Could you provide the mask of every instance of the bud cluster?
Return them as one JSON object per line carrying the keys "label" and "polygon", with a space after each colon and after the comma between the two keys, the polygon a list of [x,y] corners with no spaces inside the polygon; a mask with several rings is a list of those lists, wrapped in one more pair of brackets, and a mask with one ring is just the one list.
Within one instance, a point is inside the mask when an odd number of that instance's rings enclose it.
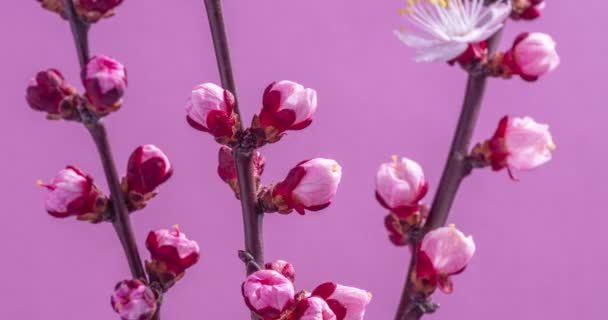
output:
{"label": "bud cluster", "polygon": [[[98,222],[113,219],[113,214],[108,205],[109,200],[94,182],[93,178],[74,166],[69,166],[58,172],[54,179],[48,183],[38,182],[48,190],[45,203],[46,210],[51,215],[58,218],[74,216],[83,221]],[[147,200],[151,199],[156,193],[155,189],[172,175],[172,167],[166,155],[159,149],[153,145],[144,145],[137,148],[130,157],[126,176],[123,180],[123,191],[127,196],[127,205],[132,211],[143,208]]]}
{"label": "bud cluster", "polygon": [[187,121],[193,128],[211,134],[221,145],[218,156],[218,176],[240,197],[238,182],[235,148],[241,150],[246,149],[246,153],[250,153],[253,166],[253,176],[260,204],[266,213],[275,212],[286,214],[295,211],[303,215],[306,210],[317,211],[329,206],[336,193],[341,177],[341,167],[335,160],[320,158],[303,161],[291,169],[284,180],[265,188],[261,183],[261,176],[264,170],[265,160],[261,153],[254,149],[269,143],[277,142],[290,130],[300,130],[309,126],[317,107],[316,91],[291,81],[284,80],[272,83],[266,89],[263,95],[263,106],[259,115],[254,116],[251,128],[240,130],[241,120],[236,112],[236,100],[232,93],[212,83],[207,83],[194,87],[186,106]]}
{"label": "bud cluster", "polygon": [[48,119],[60,119],[81,121],[81,108],[97,116],[103,116],[120,108],[127,85],[126,69],[122,64],[115,60],[106,56],[95,56],[89,60],[83,79],[83,84],[86,89],[85,95],[79,95],[72,85],[67,82],[61,72],[55,69],[50,69],[40,72],[33,77],[26,91],[26,100],[32,109],[46,113]]}
{"label": "bud cluster", "polygon": [[[550,35],[537,32],[533,33],[525,32],[517,36],[511,48],[505,52],[490,55],[488,48],[488,39],[477,42],[470,42],[466,44],[466,50],[447,62],[452,65],[457,63],[467,70],[474,72],[481,72],[495,77],[510,78],[514,75],[520,76],[524,81],[536,81],[542,76],[556,69],[559,65],[560,59],[556,49],[556,43]],[[545,7],[545,0],[511,0],[511,18],[517,20],[532,20],[538,18]]]}
{"label": "bud cluster", "polygon": [[301,291],[297,294],[294,285],[295,271],[292,265],[285,261],[280,260],[275,262],[266,264],[266,269],[255,272],[247,277],[242,286],[242,291],[245,302],[248,308],[264,320],[288,319],[293,320],[362,320],[365,314],[366,308],[371,299],[371,294],[361,289],[341,285],[330,282],[324,283],[318,286],[311,292]]}

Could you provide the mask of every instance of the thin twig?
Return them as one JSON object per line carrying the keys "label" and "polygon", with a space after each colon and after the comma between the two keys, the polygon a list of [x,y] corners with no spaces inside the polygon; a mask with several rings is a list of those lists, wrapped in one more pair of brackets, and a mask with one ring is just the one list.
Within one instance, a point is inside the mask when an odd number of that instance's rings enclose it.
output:
{"label": "thin twig", "polygon": [[[471,73],[469,76],[463,105],[448,157],[424,230],[423,235],[429,231],[445,225],[452,205],[462,180],[471,172],[472,167],[468,159],[468,154],[472,136],[481,107],[487,81],[487,75]],[[415,267],[415,256],[412,256],[400,303],[394,320],[419,320],[424,314],[423,310],[414,306],[418,303],[413,298],[415,294],[411,280]],[[501,30],[488,40],[490,55],[494,52],[500,38]],[[418,242],[411,243],[412,248],[417,248]]]}
{"label": "thin twig", "polygon": [[239,118],[239,131],[243,131],[241,113],[239,107],[237,90],[234,77],[230,55],[228,40],[224,20],[221,0],[205,0],[205,4],[209,23],[212,35],[216,58],[221,81],[223,88],[228,90],[235,96],[235,111]]}
{"label": "thin twig", "polygon": [[[240,134],[240,144],[233,149],[239,186],[242,211],[245,243],[245,250],[254,260],[246,264],[247,275],[257,271],[256,266],[264,265],[263,250],[263,212],[257,204],[257,188],[254,177],[253,158],[255,146],[247,142],[245,137]],[[236,102],[235,111],[239,119],[239,133],[243,133],[243,120],[239,106],[229,50],[228,40],[220,0],[205,0],[205,3],[219,71],[223,87],[233,93]],[[250,318],[254,320],[259,319],[252,311]]]}
{"label": "thin twig", "polygon": [[[105,173],[108,185],[110,189],[114,216],[113,219],[113,226],[119,238],[127,259],[131,273],[134,278],[146,279],[146,274],[144,270],[135,239],[129,217],[129,211],[126,204],[117,172],[112,155],[105,127],[101,118],[82,109],[83,120],[97,147]],[[78,55],[81,68],[81,75],[83,79],[86,71],[86,65],[89,59],[88,33],[89,25],[81,20],[78,16],[76,12],[73,0],[65,0],[67,15],[69,19]]]}
{"label": "thin twig", "polygon": [[[254,153],[254,145],[247,143],[246,139],[241,139],[241,143],[234,150],[234,154],[237,172],[244,225],[245,243],[245,249],[254,259],[258,265],[264,265],[263,254],[262,231],[263,217],[263,213],[257,205],[256,200],[257,197],[252,158]],[[236,88],[232,71],[228,42],[220,0],[206,0],[205,2],[215,50],[220,75],[223,87],[229,90],[236,96]],[[240,120],[242,119],[239,108],[234,108]],[[248,267],[247,274],[251,274],[255,268]]]}
{"label": "thin twig", "polygon": [[144,271],[132,228],[127,207],[111,152],[110,146],[105,128],[100,118],[92,124],[86,125],[97,147],[102,162],[108,185],[110,189],[113,208],[114,212],[113,226],[119,238],[126,255],[133,278],[146,279],[146,274]]}

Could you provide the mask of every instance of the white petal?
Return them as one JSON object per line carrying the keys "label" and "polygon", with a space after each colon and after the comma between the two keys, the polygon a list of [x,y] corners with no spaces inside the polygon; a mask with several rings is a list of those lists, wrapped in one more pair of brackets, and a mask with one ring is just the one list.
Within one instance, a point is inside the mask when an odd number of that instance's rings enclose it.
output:
{"label": "white petal", "polygon": [[417,63],[418,62],[449,61],[457,57],[466,51],[468,47],[468,43],[452,42],[435,45],[431,47],[419,49],[416,58]]}
{"label": "white petal", "polygon": [[417,49],[430,47],[436,45],[441,41],[435,40],[431,40],[424,38],[408,33],[397,30],[394,30],[394,34],[405,44],[410,47],[416,48]]}

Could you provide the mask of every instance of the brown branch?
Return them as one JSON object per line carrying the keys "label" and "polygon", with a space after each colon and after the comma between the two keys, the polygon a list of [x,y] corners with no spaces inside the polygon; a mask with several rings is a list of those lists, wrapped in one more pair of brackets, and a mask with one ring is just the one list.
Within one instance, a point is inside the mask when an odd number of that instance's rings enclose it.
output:
{"label": "brown branch", "polygon": [[[445,225],[451,208],[462,180],[471,172],[472,166],[468,158],[468,154],[473,133],[481,107],[488,77],[482,73],[471,72],[469,76],[463,105],[448,157],[431,209],[429,216],[425,225],[423,235],[429,231]],[[426,313],[420,307],[420,301],[415,301],[416,293],[413,289],[412,276],[415,266],[415,256],[412,256],[400,303],[394,320],[418,320]],[[500,38],[501,30],[489,39],[489,49],[490,55],[494,52]],[[411,246],[416,249],[419,241],[414,241]]]}
{"label": "brown branch", "polygon": [[119,238],[126,255],[132,276],[135,278],[146,279],[146,275],[143,268],[142,262],[140,257],[129,217],[129,211],[126,206],[124,196],[113,159],[110,146],[104,124],[99,118],[93,123],[87,124],[87,128],[96,144],[103,166],[107,181],[111,194],[112,204],[114,213],[113,226]]}
{"label": "brown branch", "polygon": [[[146,279],[146,274],[143,267],[129,218],[129,211],[127,207],[113,158],[105,127],[100,117],[89,112],[83,107],[80,113],[82,120],[94,140],[98,150],[110,190],[114,216],[113,217],[113,226],[119,238],[127,259],[131,273],[134,278]],[[78,16],[76,12],[73,0],[66,0],[66,12],[70,22],[71,28],[74,38],[81,68],[81,76],[83,79],[86,72],[86,65],[89,59],[88,33],[89,25],[81,20]]]}
{"label": "brown branch", "polygon": [[[211,31],[219,71],[223,87],[233,93],[236,102],[235,111],[239,119],[239,144],[233,148],[233,154],[235,159],[242,211],[245,243],[245,251],[254,259],[250,263],[246,263],[247,275],[257,271],[255,266],[264,265],[263,250],[263,212],[257,204],[257,188],[254,177],[253,158],[255,150],[255,139],[243,132],[243,122],[239,107],[229,51],[229,48],[221,4],[221,0],[205,0],[205,4]],[[259,319],[252,311],[251,319]]]}
{"label": "brown branch", "polygon": [[221,0],[205,0],[205,4],[209,23],[213,41],[218,68],[223,88],[228,90],[235,96],[235,111],[239,118],[239,131],[243,131],[241,114],[239,108],[238,97],[232,66],[227,35],[223,15]]}

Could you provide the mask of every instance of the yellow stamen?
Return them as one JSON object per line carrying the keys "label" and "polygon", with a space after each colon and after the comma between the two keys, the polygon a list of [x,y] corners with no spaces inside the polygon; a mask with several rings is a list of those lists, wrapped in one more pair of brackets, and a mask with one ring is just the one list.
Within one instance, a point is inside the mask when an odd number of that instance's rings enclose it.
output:
{"label": "yellow stamen", "polygon": [[37,180],[36,183],[37,186],[42,186],[44,184],[42,180]]}
{"label": "yellow stamen", "polygon": [[391,159],[394,163],[397,163],[398,161],[398,157],[397,155],[393,155],[392,154]]}
{"label": "yellow stamen", "polygon": [[547,146],[548,149],[550,150],[554,150],[556,149],[556,145],[551,141]]}
{"label": "yellow stamen", "polygon": [[455,229],[455,224],[450,224],[447,226],[451,229]]}

